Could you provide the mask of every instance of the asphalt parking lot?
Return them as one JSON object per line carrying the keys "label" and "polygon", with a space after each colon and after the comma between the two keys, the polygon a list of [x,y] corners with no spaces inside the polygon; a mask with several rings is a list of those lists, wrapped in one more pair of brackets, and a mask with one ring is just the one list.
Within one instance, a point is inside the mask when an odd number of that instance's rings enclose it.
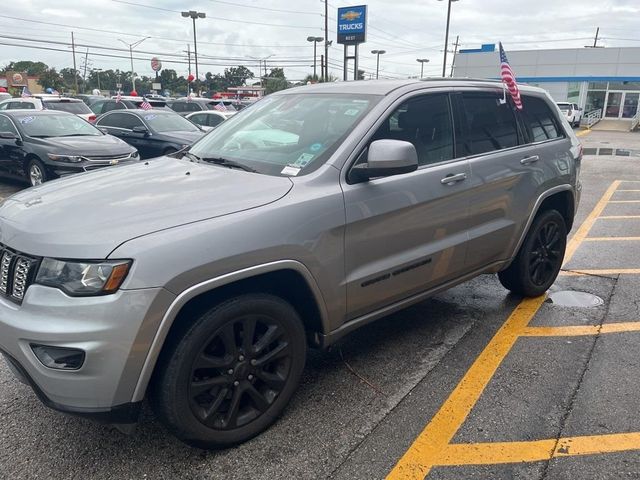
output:
{"label": "asphalt parking lot", "polygon": [[[523,300],[506,292],[494,276],[485,275],[351,334],[329,352],[310,351],[302,385],[282,419],[266,433],[237,448],[214,453],[187,448],[168,434],[147,409],[135,434],[128,437],[110,428],[53,412],[41,405],[29,388],[16,382],[4,364],[0,364],[0,478],[59,478],[358,479],[390,478],[395,479],[603,479],[640,478],[640,274],[640,133],[592,132],[581,138],[588,149],[582,167],[583,196],[562,272],[547,298]],[[580,297],[577,306],[563,306],[562,301],[577,299],[576,295],[561,296],[564,291],[588,293],[602,299],[602,304],[590,306]],[[0,197],[20,189],[20,184],[1,183]]]}

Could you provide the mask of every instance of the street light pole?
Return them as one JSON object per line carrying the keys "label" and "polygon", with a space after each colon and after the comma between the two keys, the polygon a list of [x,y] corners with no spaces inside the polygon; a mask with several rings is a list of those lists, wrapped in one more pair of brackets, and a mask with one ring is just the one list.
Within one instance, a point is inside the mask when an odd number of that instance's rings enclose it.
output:
{"label": "street light pole", "polygon": [[318,80],[317,73],[317,43],[320,42],[324,41],[324,37],[319,37],[309,36],[308,38],[307,36],[307,41],[315,43],[314,44],[314,75],[313,73],[314,80]]}
{"label": "street light pole", "polygon": [[101,90],[100,82],[100,78],[99,73],[103,70],[101,69],[96,69],[98,68],[94,69],[94,72],[96,72],[97,82],[98,86],[98,90]]}
{"label": "street light pole", "polygon": [[447,60],[448,44],[449,30],[450,24],[451,6],[452,2],[460,1],[458,0],[437,0],[440,1],[448,1],[447,17],[446,26],[445,40],[444,49],[444,57],[442,73],[442,78],[446,77],[446,66]]}
{"label": "street light pole", "polygon": [[423,78],[424,64],[429,62],[429,59],[415,59],[421,64],[421,68],[420,79],[422,79]]}
{"label": "street light pole", "polygon": [[380,78],[379,77],[379,71],[380,55],[384,54],[387,52],[384,50],[372,50],[371,53],[376,55],[377,56],[376,71],[376,79]]}
{"label": "street light pole", "polygon": [[121,42],[129,47],[130,53],[131,70],[132,84],[132,90],[135,91],[135,76],[133,58],[133,48],[138,46],[147,39],[152,37],[147,36],[140,40],[131,44],[129,44],[123,40],[121,39],[117,39]]}
{"label": "street light pole", "polygon": [[194,57],[195,69],[196,85],[199,81],[198,63],[197,50],[197,46],[196,23],[196,19],[201,18],[206,18],[206,13],[200,12],[189,10],[191,11],[182,11],[180,16],[187,18],[191,18],[193,21],[193,26],[194,48]]}

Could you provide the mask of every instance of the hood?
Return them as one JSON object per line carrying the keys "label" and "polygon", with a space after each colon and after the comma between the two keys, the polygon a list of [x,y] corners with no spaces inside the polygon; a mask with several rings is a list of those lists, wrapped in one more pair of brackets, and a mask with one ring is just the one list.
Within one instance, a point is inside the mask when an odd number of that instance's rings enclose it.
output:
{"label": "hood", "polygon": [[91,156],[102,156],[112,154],[116,156],[128,153],[134,150],[130,145],[116,137],[109,135],[103,135],[99,136],[53,137],[32,139],[33,142],[49,148],[50,153],[55,153]]}
{"label": "hood", "polygon": [[254,208],[276,201],[286,195],[294,185],[288,178],[262,175],[224,167],[197,163],[165,157],[149,161],[98,170],[50,182],[23,191],[7,199],[0,207],[0,242],[27,254],[65,258],[104,258],[119,245],[130,239],[161,230]]}
{"label": "hood", "polygon": [[173,131],[169,132],[159,133],[167,138],[172,139],[177,143],[184,144],[191,144],[197,140],[204,136],[205,132],[200,131],[196,132],[180,131]]}

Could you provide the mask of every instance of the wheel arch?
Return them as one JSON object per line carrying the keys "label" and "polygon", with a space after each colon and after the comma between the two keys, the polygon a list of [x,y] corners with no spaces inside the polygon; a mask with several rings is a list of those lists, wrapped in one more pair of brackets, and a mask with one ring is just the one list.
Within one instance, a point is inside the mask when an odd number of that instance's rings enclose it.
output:
{"label": "wheel arch", "polygon": [[327,333],[328,323],[328,316],[321,292],[309,270],[299,261],[285,260],[252,267],[218,277],[190,287],[177,296],[165,314],[157,331],[138,379],[132,401],[141,401],[144,397],[154,370],[163,351],[170,341],[184,328],[189,325],[189,318],[206,308],[227,298],[243,293],[270,293],[278,296],[289,302],[301,316],[309,342],[316,345],[318,334]]}

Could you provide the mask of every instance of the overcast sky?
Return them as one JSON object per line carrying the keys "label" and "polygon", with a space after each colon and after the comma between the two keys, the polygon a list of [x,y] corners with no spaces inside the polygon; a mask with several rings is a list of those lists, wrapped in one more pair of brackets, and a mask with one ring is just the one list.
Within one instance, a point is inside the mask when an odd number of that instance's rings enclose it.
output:
{"label": "overcast sky", "polygon": [[[200,71],[220,72],[228,65],[245,64],[257,74],[257,58],[269,57],[268,66],[284,66],[288,79],[300,79],[313,71],[313,45],[306,41],[307,36],[324,36],[324,0],[75,0],[23,0],[19,2],[4,2],[0,14],[0,65],[17,60],[39,60],[58,68],[72,66],[70,31],[75,31],[78,68],[82,74],[87,48],[90,68],[129,70],[128,48],[118,39],[131,43],[150,35],[137,49],[135,67],[139,75],[152,75],[149,58],[156,54],[167,68],[173,68],[183,75],[187,74],[187,44],[193,44],[192,20],[181,18],[179,11],[189,9],[205,12],[208,18],[197,21]],[[476,48],[482,43],[503,42],[506,50],[583,47],[593,42],[596,27],[600,26],[601,46],[640,46],[640,0],[459,0],[452,4],[450,43],[459,35],[462,48]],[[368,72],[375,72],[375,57],[369,51],[382,48],[388,52],[381,57],[381,76],[397,78],[420,74],[420,67],[415,58],[428,58],[431,62],[425,66],[425,76],[441,73],[447,1],[429,0],[369,0],[368,42],[360,46],[360,66]],[[362,3],[331,0],[329,4],[329,38],[335,42],[329,51],[331,73],[341,78],[343,48],[335,43],[337,7]],[[12,45],[29,45],[54,49],[49,51]],[[63,26],[29,22],[25,20],[67,25]],[[98,54],[121,56],[115,58]]]}

